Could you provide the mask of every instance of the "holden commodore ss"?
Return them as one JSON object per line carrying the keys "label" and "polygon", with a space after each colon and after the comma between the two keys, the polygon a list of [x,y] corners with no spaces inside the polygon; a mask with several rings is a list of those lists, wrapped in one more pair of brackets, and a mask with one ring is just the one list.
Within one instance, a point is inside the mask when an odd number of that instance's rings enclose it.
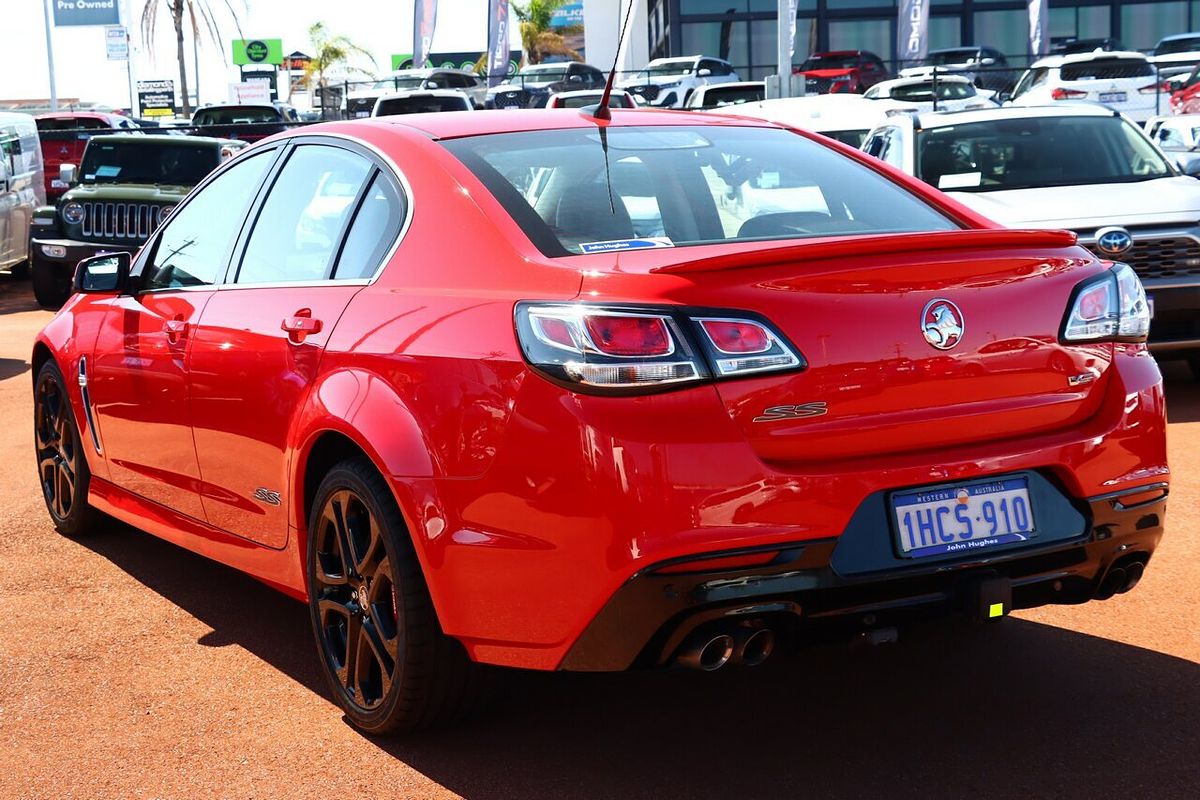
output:
{"label": "holden commodore ss", "polygon": [[761,120],[617,109],[607,121],[571,109],[411,117],[322,124],[257,143],[208,177],[135,254],[98,255],[80,263],[72,297],[38,337],[34,350],[35,440],[40,481],[54,527],[69,537],[97,532],[106,514],[243,571],[308,604],[320,665],[350,722],[371,733],[412,730],[461,715],[487,666],[590,671],[759,664],[780,646],[828,634],[885,638],[909,621],[934,617],[1002,618],[1014,609],[1108,598],[1137,584],[1162,534],[1169,479],[1161,373],[1144,345],[1149,321],[1142,287],[1127,265],[1097,260],[1069,232],[1006,230],[916,180],[841,144]]}

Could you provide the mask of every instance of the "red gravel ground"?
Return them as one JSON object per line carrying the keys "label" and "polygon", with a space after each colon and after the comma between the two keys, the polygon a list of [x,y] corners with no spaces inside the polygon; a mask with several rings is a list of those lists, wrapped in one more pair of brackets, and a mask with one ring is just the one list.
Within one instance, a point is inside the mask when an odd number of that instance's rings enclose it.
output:
{"label": "red gravel ground", "polygon": [[1167,536],[1139,588],[1107,602],[1038,610],[987,628],[940,626],[904,635],[897,646],[869,650],[826,646],[778,658],[753,671],[608,675],[506,673],[492,708],[461,727],[406,740],[374,741],[349,729],[323,689],[303,607],[231,570],[118,524],[97,537],[76,543],[53,533],[37,489],[32,452],[29,352],[33,336],[50,315],[34,309],[27,286],[0,275],[0,797],[61,798],[391,798],[743,798],[920,797],[925,798],[1200,797],[1200,506],[1200,388],[1178,364],[1167,369],[1174,479]]}

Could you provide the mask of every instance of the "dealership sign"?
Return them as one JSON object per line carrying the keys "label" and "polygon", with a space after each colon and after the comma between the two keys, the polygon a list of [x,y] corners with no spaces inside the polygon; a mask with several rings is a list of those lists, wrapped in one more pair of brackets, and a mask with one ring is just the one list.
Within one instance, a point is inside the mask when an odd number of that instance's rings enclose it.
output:
{"label": "dealership sign", "polygon": [[146,81],[137,81],[138,104],[141,110],[140,116],[147,117],[174,116],[175,110],[175,97],[174,82],[170,80],[148,80]]}
{"label": "dealership sign", "polygon": [[129,57],[129,38],[126,28],[122,26],[111,26],[105,28],[105,36],[107,60],[112,61],[127,61]]}
{"label": "dealership sign", "polygon": [[119,4],[118,0],[52,0],[54,23],[56,27],[79,26],[119,25],[121,21]]}
{"label": "dealership sign", "polygon": [[928,51],[928,28],[930,0],[900,0],[897,34],[897,54],[902,66],[920,63],[926,58]]}
{"label": "dealership sign", "polygon": [[238,39],[232,41],[232,58],[235,65],[242,66],[258,64],[273,65],[281,65],[284,59],[281,39]]}

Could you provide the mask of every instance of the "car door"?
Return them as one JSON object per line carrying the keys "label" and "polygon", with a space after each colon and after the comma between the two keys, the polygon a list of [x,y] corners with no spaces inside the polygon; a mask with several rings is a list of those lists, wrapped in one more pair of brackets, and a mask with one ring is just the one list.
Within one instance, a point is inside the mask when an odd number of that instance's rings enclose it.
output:
{"label": "car door", "polygon": [[397,182],[364,150],[330,140],[301,140],[288,153],[246,232],[227,279],[206,306],[197,329],[192,354],[192,403],[197,459],[206,483],[203,504],[210,524],[270,547],[282,547],[288,539],[289,478],[292,424],[314,383],[327,340],[350,299],[372,278],[383,257],[378,251],[385,238],[378,223],[400,225],[404,208]]}
{"label": "car door", "polygon": [[176,211],[136,261],[132,282],[134,290],[113,300],[100,329],[86,375],[112,480],[118,485],[145,498],[195,518],[205,519],[201,502],[201,479],[193,443],[188,388],[189,356],[199,315],[214,293],[216,283],[225,270],[248,207],[276,153],[268,149],[238,161],[203,185]]}

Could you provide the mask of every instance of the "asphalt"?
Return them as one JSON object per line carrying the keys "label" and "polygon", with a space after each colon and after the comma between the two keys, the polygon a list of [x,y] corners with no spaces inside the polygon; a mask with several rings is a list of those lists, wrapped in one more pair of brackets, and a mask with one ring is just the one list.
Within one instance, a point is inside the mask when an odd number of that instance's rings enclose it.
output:
{"label": "asphalt", "polygon": [[1023,612],[995,626],[942,625],[907,633],[897,645],[866,649],[826,646],[775,658],[762,667],[718,672],[597,675],[505,673],[490,709],[460,727],[406,739],[372,740],[350,729],[324,692],[303,607],[238,573],[117,523],[94,538],[75,542],[54,534],[39,496],[32,453],[30,345],[50,314],[35,309],[27,285],[0,275],[0,798],[303,798],[307,797],[484,798],[961,798],[1200,797],[1200,521],[1200,387],[1179,365],[1167,365],[1173,483],[1166,536],[1139,588],[1107,602]]}

